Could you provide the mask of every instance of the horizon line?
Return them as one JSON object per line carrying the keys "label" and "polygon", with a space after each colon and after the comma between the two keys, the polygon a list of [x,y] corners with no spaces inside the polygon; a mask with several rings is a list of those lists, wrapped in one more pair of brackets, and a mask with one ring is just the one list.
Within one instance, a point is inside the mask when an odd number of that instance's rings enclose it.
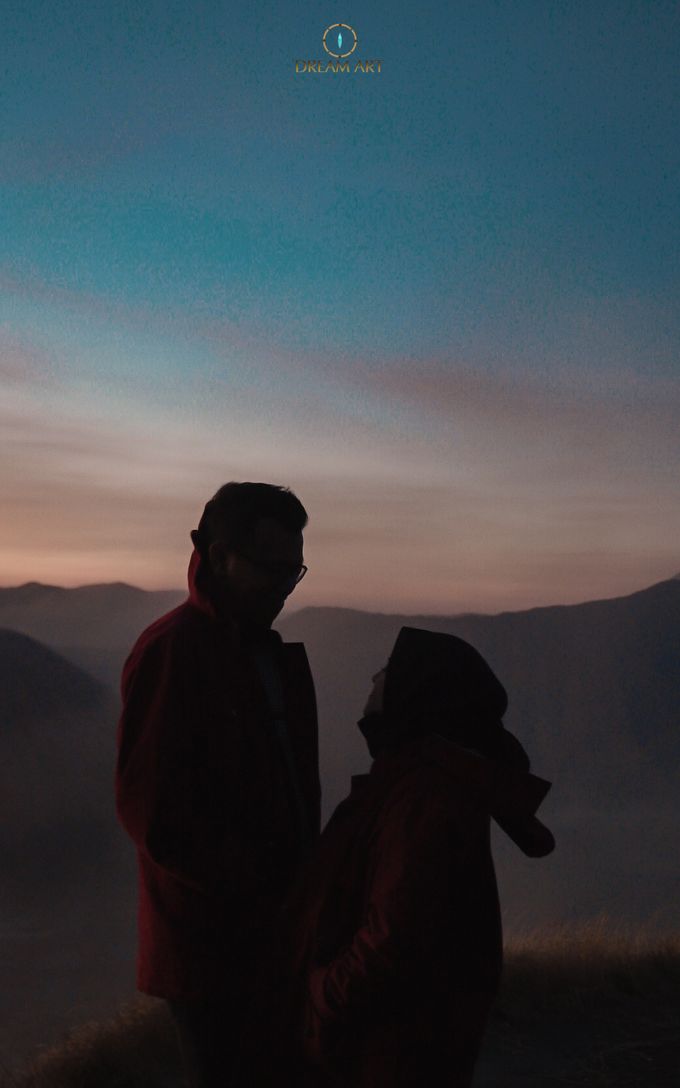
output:
{"label": "horizon line", "polygon": [[[468,616],[492,616],[541,610],[549,608],[564,608],[577,607],[587,604],[628,598],[668,582],[680,581],[680,572],[627,593],[604,597],[589,597],[579,601],[566,603],[557,601],[549,604],[531,605],[518,608],[502,608],[496,611],[466,608],[460,612],[450,608],[444,611],[434,611],[424,608],[413,611],[393,610],[386,611],[381,608],[361,607],[350,605],[319,603],[310,603],[287,608],[285,615],[280,614],[282,622],[291,617],[306,610],[319,609],[342,611],[382,616],[457,618]],[[66,586],[36,581],[29,581],[15,585],[0,585],[0,592],[25,589],[31,587],[68,592],[75,592],[79,590],[119,587],[146,594],[187,594],[186,588],[178,587],[164,587],[149,589],[120,580],[115,580],[110,582],[97,582]]]}

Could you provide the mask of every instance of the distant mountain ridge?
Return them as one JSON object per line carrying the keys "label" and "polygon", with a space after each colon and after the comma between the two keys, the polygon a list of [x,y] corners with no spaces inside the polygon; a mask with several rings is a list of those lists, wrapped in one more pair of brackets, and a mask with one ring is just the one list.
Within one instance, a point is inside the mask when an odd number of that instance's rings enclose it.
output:
{"label": "distant mountain ridge", "polygon": [[[505,722],[529,748],[539,773],[560,778],[563,802],[590,794],[594,803],[613,792],[631,797],[648,785],[648,775],[667,777],[669,789],[680,765],[680,580],[670,579],[624,597],[489,615],[465,614],[453,617],[374,614],[344,609],[305,608],[282,622],[279,629],[287,640],[301,640],[306,644],[320,697],[320,712],[334,736],[342,735],[360,715],[373,672],[384,663],[401,626],[413,626],[454,634],[472,643],[485,656],[510,694]],[[359,757],[365,759],[363,742],[350,727],[341,774],[357,773]],[[356,755],[347,763],[349,750]]]}
{"label": "distant mountain ridge", "polygon": [[102,583],[69,588],[30,582],[20,586],[0,588],[0,626],[24,633],[51,647],[99,679],[110,685],[117,685],[122,663],[139,633],[159,616],[180,604],[187,596],[187,590],[144,590],[126,583]]}
{"label": "distant mountain ridge", "polygon": [[113,808],[112,779],[115,750],[115,725],[119,708],[115,692],[46,646],[20,633],[0,628],[0,792],[3,814],[0,826],[0,855],[6,893],[9,888],[61,888],[66,880],[90,876],[100,864],[111,864],[121,851]]}
{"label": "distant mountain ridge", "polygon": [[[93,1012],[128,997],[134,989],[135,875],[134,854],[115,818],[113,783],[116,722],[119,708],[117,694],[51,649],[24,634],[2,629],[0,635],[0,916],[3,970],[8,983],[0,988],[0,1050],[18,1054],[29,1041],[33,1049],[68,1021],[76,1005]],[[1,1080],[5,1084],[5,1054],[0,1052]]]}
{"label": "distant mountain ridge", "polygon": [[[24,633],[53,648],[105,683],[117,686],[123,661],[141,631],[160,616],[183,602],[188,592],[181,589],[145,590],[124,582],[86,584],[72,589],[33,581],[14,587],[0,587],[0,626]],[[544,614],[552,610],[580,609],[617,600],[624,601],[655,589],[655,585],[666,585],[680,580],[680,573],[672,578],[624,597],[610,598],[573,605],[554,605],[517,611],[486,614],[468,612],[445,616],[372,613],[356,609],[310,606],[282,616],[279,625],[295,624],[300,616],[306,616],[305,625],[315,626],[314,613],[320,618],[332,614],[336,616],[382,616],[391,628],[390,620],[425,626],[460,620],[485,622],[499,617]]]}
{"label": "distant mountain ridge", "polygon": [[[680,579],[672,578],[623,597],[490,615],[466,614],[451,617],[377,614],[350,609],[309,607],[282,618],[277,625],[286,640],[305,642],[318,695],[321,764],[325,818],[346,794],[351,775],[369,769],[370,758],[356,723],[361,715],[373,673],[384,663],[402,624],[453,633],[473,643],[487,659],[508,691],[510,704],[504,722],[526,746],[536,772],[554,783],[545,805],[548,822],[554,816],[572,838],[570,847],[563,846],[561,860],[571,851],[572,877],[596,897],[598,871],[582,881],[584,857],[609,858],[613,866],[641,864],[666,841],[664,858],[679,836],[667,826],[667,814],[676,809],[680,788]],[[0,594],[0,625],[5,625],[9,608],[22,628],[38,627],[49,635],[44,641],[69,661],[109,684],[110,708],[96,719],[106,724],[106,757],[112,766],[114,725],[119,706],[117,690],[122,662],[142,629],[187,596],[179,592],[150,593],[128,586],[98,586],[67,590],[48,586],[49,609],[44,610],[45,592],[31,583],[18,589],[26,602]],[[59,682],[46,684],[43,666],[24,690],[66,690],[67,674],[62,665]],[[654,869],[666,903],[672,902],[679,876],[670,871],[662,879]],[[10,685],[20,679],[7,648],[0,644]],[[595,833],[597,841],[587,848],[579,837]],[[647,885],[635,894],[653,896]],[[627,903],[631,891],[616,892]],[[110,797],[109,780],[101,788]]]}
{"label": "distant mountain ridge", "polygon": [[0,721],[4,729],[23,721],[54,715],[84,713],[112,702],[112,694],[105,684],[97,680],[42,643],[22,633],[0,627]]}
{"label": "distant mountain ridge", "polygon": [[144,590],[123,582],[90,584],[72,588],[29,582],[17,587],[0,587],[0,625],[23,632],[49,644],[75,644],[74,635],[79,634],[92,646],[110,646],[128,638],[131,628],[138,622],[150,622],[157,616],[181,603],[187,596],[187,590]]}
{"label": "distant mountain ridge", "polygon": [[347,792],[351,776],[369,770],[370,758],[357,725],[375,672],[385,662],[401,625],[451,633],[470,641],[486,658],[508,691],[509,706],[503,722],[527,748],[535,772],[553,783],[540,814],[556,835],[557,850],[539,863],[524,857],[497,828],[492,829],[505,920],[513,929],[544,925],[548,920],[575,921],[603,913],[656,928],[677,927],[677,905],[680,900],[680,815],[680,579],[670,579],[625,597],[493,615],[429,616],[379,615],[344,609],[304,609],[279,624],[284,639],[305,642],[318,694],[324,811],[326,818]]}
{"label": "distant mountain ridge", "polygon": [[[527,747],[534,771],[554,783],[540,814],[556,835],[556,853],[538,862],[527,858],[495,827],[492,832],[506,929],[510,932],[554,922],[584,920],[607,911],[613,918],[666,931],[676,924],[680,898],[678,797],[680,756],[680,579],[673,578],[624,597],[491,615],[427,616],[389,615],[335,608],[306,608],[282,618],[278,626],[285,640],[305,642],[318,696],[324,819],[349,790],[351,775],[369,770],[370,756],[357,726],[374,672],[385,661],[401,625],[453,632],[476,645],[497,673],[510,695],[505,723]],[[186,598],[182,591],[149,592],[125,585],[84,586],[74,590],[30,584],[0,591],[0,839],[5,927],[21,927],[32,912],[69,919],[70,933],[88,930],[82,972],[94,972],[93,989],[133,984],[135,912],[135,862],[133,846],[116,823],[114,807],[115,730],[120,703],[117,687],[122,661],[143,628]],[[44,975],[44,956],[30,970],[22,965],[17,943],[13,971],[26,979],[18,991],[27,1008]],[[45,954],[53,958],[62,947],[65,970],[71,972],[75,948],[57,931],[45,940]],[[15,993],[10,992],[4,1009],[14,1015]],[[7,631],[9,615],[22,628]]]}

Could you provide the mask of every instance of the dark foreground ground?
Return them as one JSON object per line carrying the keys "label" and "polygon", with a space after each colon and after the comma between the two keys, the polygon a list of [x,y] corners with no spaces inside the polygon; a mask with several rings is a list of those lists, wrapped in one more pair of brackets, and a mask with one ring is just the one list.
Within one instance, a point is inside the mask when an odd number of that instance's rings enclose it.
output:
{"label": "dark foreground ground", "polygon": [[557,932],[516,941],[508,948],[504,982],[477,1069],[475,1088],[543,1088],[575,1086],[594,1088],[677,1088],[680,1084],[680,936],[652,940],[616,932],[606,919],[579,930]]}
{"label": "dark foreground ground", "polygon": [[[614,932],[605,919],[579,931],[562,931],[515,940],[507,950],[505,977],[477,1069],[475,1088],[559,1088],[582,1086],[598,1088],[677,1088],[680,1083],[680,936],[652,940]],[[1,1078],[2,1088],[178,1088],[181,1082],[174,1034],[162,1001],[140,999],[124,1006],[113,1019],[86,1024],[65,1036],[61,1044],[36,1056],[26,1070]]]}

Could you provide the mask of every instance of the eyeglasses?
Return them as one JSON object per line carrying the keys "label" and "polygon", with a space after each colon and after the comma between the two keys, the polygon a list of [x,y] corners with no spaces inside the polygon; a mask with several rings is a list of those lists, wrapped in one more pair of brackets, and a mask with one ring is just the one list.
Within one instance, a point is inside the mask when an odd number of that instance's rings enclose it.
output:
{"label": "eyeglasses", "polygon": [[232,548],[231,550],[237,555],[250,563],[266,572],[277,584],[285,582],[291,582],[293,586],[298,584],[307,573],[308,567],[304,564],[293,564],[271,563],[255,559],[243,552]]}

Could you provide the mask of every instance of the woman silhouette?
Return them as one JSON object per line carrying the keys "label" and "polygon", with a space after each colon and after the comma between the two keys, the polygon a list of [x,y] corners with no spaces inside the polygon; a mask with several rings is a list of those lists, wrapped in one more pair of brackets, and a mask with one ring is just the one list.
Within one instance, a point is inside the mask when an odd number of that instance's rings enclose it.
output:
{"label": "woman silhouette", "polygon": [[555,847],[551,832],[534,817],[551,784],[529,773],[529,760],[519,741],[501,725],[508,699],[502,686],[478,651],[458,637],[403,627],[385,668],[374,676],[374,686],[359,725],[374,761],[369,774],[353,777],[351,793],[335,811],[288,903],[279,960],[280,984],[273,987],[272,1032],[266,1051],[276,1068],[271,1083],[335,1085],[356,1088],[468,1088],[473,1070],[502,970],[502,934],[497,886],[490,847],[491,817],[529,856],[544,856]]}

